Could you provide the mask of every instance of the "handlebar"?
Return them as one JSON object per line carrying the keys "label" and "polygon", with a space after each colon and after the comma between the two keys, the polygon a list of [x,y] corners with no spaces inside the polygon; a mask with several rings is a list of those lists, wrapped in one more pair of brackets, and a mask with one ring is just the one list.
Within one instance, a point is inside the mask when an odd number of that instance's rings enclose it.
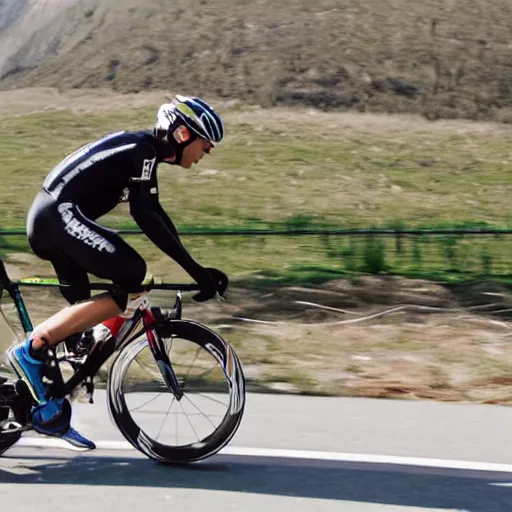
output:
{"label": "handlebar", "polygon": [[[66,288],[71,285],[60,284],[56,278],[28,278],[17,280],[11,280],[8,275],[3,261],[0,258],[0,293],[3,288],[9,289],[13,286],[41,287],[54,288]],[[190,291],[200,291],[201,289],[197,283],[171,283],[153,282],[142,287],[144,291],[159,290]],[[117,289],[116,285],[109,283],[91,282],[88,287],[92,290],[100,290],[111,291]]]}
{"label": "handlebar", "polygon": [[[200,289],[199,285],[195,284],[169,283],[151,283],[151,284],[143,286],[144,291],[159,290],[191,291],[199,291]],[[69,287],[71,285],[61,284],[40,278],[32,278],[28,279],[22,279],[17,281],[13,281],[13,283],[23,286],[34,287],[65,288]],[[100,290],[111,291],[117,289],[117,287],[110,283],[105,283],[93,282],[88,285],[91,290]],[[1,279],[1,268],[0,270],[0,281]]]}

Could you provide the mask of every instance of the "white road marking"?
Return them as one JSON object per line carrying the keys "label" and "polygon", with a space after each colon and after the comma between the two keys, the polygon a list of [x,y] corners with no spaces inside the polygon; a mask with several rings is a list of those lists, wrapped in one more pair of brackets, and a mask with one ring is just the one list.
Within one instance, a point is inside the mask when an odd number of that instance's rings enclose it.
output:
{"label": "white road marking", "polygon": [[[219,454],[226,455],[279,458],[288,458],[308,460],[315,460],[397,465],[437,468],[508,473],[512,473],[512,464],[455,460],[449,460],[429,458],[380,455],[297,450],[281,449],[273,449],[242,447],[227,447],[220,451]],[[83,451],[62,440],[55,438],[22,437],[15,446],[29,448],[61,448],[79,451]],[[98,450],[121,451],[131,451],[135,449],[127,441],[96,441]],[[512,486],[512,484],[499,484],[503,485]]]}
{"label": "white road marking", "polygon": [[[76,447],[65,441],[57,438],[22,437],[16,444],[15,447],[34,448],[52,448],[67,449],[73,451],[87,451],[81,448]],[[114,451],[121,451],[134,450],[133,446],[129,443],[125,441],[94,441],[98,449]]]}
{"label": "white road marking", "polygon": [[5,472],[19,476],[29,475],[33,475],[38,473],[38,471],[32,470],[32,469],[25,466],[8,466],[2,465],[1,470],[1,471]]}

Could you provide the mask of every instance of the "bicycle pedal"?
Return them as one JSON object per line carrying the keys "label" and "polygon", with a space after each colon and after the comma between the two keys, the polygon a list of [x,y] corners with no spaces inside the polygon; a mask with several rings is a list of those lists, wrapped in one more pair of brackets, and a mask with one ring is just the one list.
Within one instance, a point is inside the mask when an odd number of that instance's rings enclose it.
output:
{"label": "bicycle pedal", "polygon": [[7,420],[5,421],[0,423],[0,434],[10,434],[20,432],[26,430],[26,428],[18,422],[13,420]]}

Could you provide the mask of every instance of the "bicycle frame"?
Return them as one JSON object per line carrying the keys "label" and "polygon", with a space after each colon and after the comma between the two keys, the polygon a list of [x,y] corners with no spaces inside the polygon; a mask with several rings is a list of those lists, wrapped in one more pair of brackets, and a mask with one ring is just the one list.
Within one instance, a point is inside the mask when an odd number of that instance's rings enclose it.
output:
{"label": "bicycle frame", "polygon": [[[145,307],[136,311],[132,318],[125,320],[120,329],[105,341],[96,343],[88,354],[84,363],[79,366],[68,380],[64,381],[62,374],[58,365],[53,385],[50,390],[51,397],[62,398],[69,394],[83,381],[93,389],[92,380],[98,371],[111,355],[145,333],[148,339],[148,344],[166,384],[178,400],[182,399],[183,394],[161,338],[157,331],[158,326],[163,323],[155,317],[155,312],[160,309]],[[13,281],[8,277],[3,263],[0,259],[0,287],[8,292],[15,305],[23,330],[26,335],[34,329],[25,303],[20,290],[20,286],[31,286],[61,288],[67,286],[37,278]],[[181,290],[196,291],[200,288],[195,284],[183,284],[161,283],[151,285],[146,291],[152,289],[177,291],[177,296],[173,311],[173,318],[177,319],[181,318],[182,305]],[[113,285],[98,283],[91,283],[90,290],[111,290]],[[141,328],[136,329],[142,323]]]}

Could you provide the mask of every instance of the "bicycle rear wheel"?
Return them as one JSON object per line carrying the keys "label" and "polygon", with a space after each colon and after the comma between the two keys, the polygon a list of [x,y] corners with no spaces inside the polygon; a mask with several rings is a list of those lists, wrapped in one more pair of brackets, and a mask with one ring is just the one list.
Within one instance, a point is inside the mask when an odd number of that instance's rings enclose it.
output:
{"label": "bicycle rear wheel", "polygon": [[0,376],[0,455],[6,451],[20,439],[21,433],[16,431],[12,432],[3,430],[11,423],[17,420],[16,416],[10,405],[16,393],[14,383],[6,381],[8,380]]}
{"label": "bicycle rear wheel", "polygon": [[214,455],[230,441],[240,425],[245,405],[245,381],[241,364],[232,347],[216,333],[201,324],[185,320],[170,320],[159,332],[165,331],[164,342],[173,368],[184,395],[179,401],[167,388],[149,347],[146,335],[123,349],[111,367],[107,388],[109,409],[115,423],[126,439],[136,448],[152,459],[168,463],[182,463],[198,461]]}

